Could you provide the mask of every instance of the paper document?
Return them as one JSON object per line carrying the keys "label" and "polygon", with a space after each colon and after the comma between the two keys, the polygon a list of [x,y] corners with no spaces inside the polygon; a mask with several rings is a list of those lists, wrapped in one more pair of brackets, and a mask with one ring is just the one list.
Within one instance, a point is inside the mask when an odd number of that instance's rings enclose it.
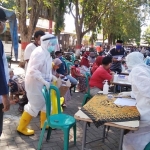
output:
{"label": "paper document", "polygon": [[135,106],[136,104],[136,100],[135,99],[123,98],[118,98],[113,102],[117,105],[124,106]]}
{"label": "paper document", "polygon": [[131,127],[139,127],[139,120],[134,120],[136,121],[132,121],[118,122],[112,122],[112,123],[124,126]]}
{"label": "paper document", "polygon": [[90,119],[85,113],[80,110],[74,115],[77,116],[83,119]]}

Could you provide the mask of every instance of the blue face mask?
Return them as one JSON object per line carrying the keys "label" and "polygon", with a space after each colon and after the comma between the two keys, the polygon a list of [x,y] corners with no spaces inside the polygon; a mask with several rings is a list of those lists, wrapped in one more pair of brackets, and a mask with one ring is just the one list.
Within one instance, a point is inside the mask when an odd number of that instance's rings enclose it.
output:
{"label": "blue face mask", "polygon": [[48,52],[52,53],[53,52],[55,51],[55,46],[51,46],[48,48]]}
{"label": "blue face mask", "polygon": [[123,47],[120,45],[116,45],[116,49],[119,50]]}
{"label": "blue face mask", "polygon": [[75,64],[75,67],[78,67],[78,64]]}
{"label": "blue face mask", "polygon": [[60,56],[59,59],[62,59],[62,56]]}

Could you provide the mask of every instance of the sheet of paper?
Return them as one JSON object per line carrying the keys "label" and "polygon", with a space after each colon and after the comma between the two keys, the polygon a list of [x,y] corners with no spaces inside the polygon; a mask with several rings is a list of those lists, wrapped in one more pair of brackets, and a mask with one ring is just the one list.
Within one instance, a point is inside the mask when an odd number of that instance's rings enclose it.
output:
{"label": "sheet of paper", "polygon": [[84,119],[90,119],[85,113],[80,110],[74,115]]}
{"label": "sheet of paper", "polygon": [[136,100],[135,99],[123,98],[118,98],[113,102],[117,105],[122,106],[135,106],[136,104]]}
{"label": "sheet of paper", "polygon": [[118,60],[119,62],[122,58],[123,57],[118,57],[117,61]]}
{"label": "sheet of paper", "polygon": [[112,122],[112,123],[124,126],[131,127],[139,127],[139,120],[134,120],[136,121],[132,121],[118,122]]}

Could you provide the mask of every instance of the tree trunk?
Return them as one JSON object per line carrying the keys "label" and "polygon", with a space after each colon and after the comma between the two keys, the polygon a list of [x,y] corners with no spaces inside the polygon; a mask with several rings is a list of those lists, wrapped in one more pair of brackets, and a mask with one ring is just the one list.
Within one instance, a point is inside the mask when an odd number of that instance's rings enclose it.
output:
{"label": "tree trunk", "polygon": [[[26,48],[27,44],[29,44],[31,41],[32,36],[36,27],[37,22],[39,17],[39,14],[43,6],[43,2],[35,0],[32,0],[30,4],[32,5],[28,7],[31,7],[31,9],[29,13],[29,17],[26,10],[27,5],[26,0],[16,0],[16,4],[18,8],[19,13],[18,17],[19,23],[19,27],[21,38],[21,61],[23,61],[24,55],[24,49]],[[29,19],[29,26],[26,25],[26,19],[28,15]]]}
{"label": "tree trunk", "polygon": [[111,45],[113,44],[113,34],[111,32],[108,36],[108,44]]}
{"label": "tree trunk", "polygon": [[82,40],[83,36],[82,38],[82,34],[79,30],[77,33],[76,31],[77,37],[77,41],[76,46],[79,50],[81,47]]}

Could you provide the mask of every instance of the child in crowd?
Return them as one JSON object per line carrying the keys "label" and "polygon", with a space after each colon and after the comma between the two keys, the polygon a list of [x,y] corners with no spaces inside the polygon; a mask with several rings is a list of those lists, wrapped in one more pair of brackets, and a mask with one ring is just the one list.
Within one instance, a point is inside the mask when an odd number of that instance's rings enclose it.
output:
{"label": "child in crowd", "polygon": [[[10,69],[9,74],[10,77],[8,85],[9,85],[10,91],[10,103],[12,104],[19,103],[19,108],[17,109],[21,112],[23,111],[24,107],[24,105],[28,103],[28,101],[25,90],[25,82],[24,84],[25,77],[22,75],[17,75],[19,76],[14,75],[14,73],[12,69]],[[22,97],[19,101],[19,95],[22,95]]]}
{"label": "child in crowd", "polygon": [[[13,104],[17,103],[19,100],[19,95],[15,94],[13,94],[17,91],[18,91],[17,83],[14,81],[17,77],[18,76],[15,76],[13,71],[11,68],[9,71],[9,77],[10,77],[8,85],[9,85],[10,89],[10,103]],[[13,96],[14,95],[16,96]]]}

